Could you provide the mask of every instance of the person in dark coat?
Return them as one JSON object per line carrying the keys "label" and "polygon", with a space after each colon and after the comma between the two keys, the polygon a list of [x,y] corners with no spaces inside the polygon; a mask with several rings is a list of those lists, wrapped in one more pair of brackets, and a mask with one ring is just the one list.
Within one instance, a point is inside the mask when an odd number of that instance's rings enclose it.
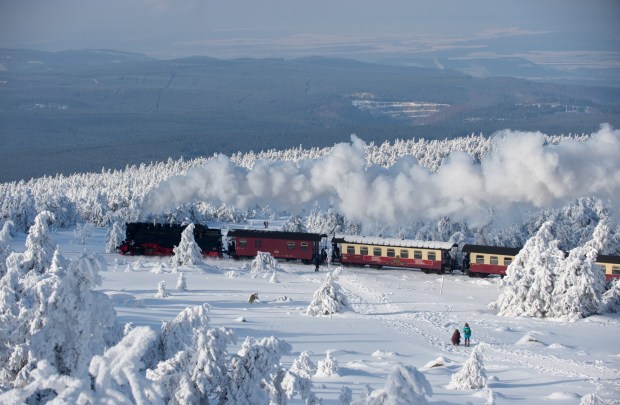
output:
{"label": "person in dark coat", "polygon": [[315,272],[318,272],[319,270],[320,258],[319,254],[315,254],[314,259],[313,257],[313,262],[315,265]]}
{"label": "person in dark coat", "polygon": [[451,340],[452,344],[456,346],[460,345],[461,335],[460,336],[460,331],[457,329],[456,328],[454,332],[452,335]]}

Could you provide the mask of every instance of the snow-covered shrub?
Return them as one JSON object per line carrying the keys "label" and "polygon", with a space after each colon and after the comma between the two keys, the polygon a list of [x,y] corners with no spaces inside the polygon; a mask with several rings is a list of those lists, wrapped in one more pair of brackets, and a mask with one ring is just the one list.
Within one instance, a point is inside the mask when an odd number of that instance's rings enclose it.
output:
{"label": "snow-covered shrub", "polygon": [[447,387],[448,389],[455,390],[463,390],[480,389],[485,387],[487,383],[487,378],[484,370],[484,366],[481,351],[481,346],[476,346],[468,359],[460,370],[452,375],[451,380]]}
{"label": "snow-covered shrub", "polygon": [[187,289],[187,284],[186,277],[184,272],[180,272],[178,279],[177,277],[176,289],[179,291],[186,291]]}
{"label": "snow-covered shrub", "polygon": [[340,271],[339,268],[327,275],[318,290],[314,293],[313,298],[308,307],[306,308],[305,313],[311,316],[328,315],[340,312],[341,308],[346,305],[346,299],[344,295],[340,290],[340,286],[336,281],[337,278]]}
{"label": "snow-covered shrub", "polygon": [[169,296],[170,295],[166,289],[166,282],[162,280],[158,284],[158,288],[156,294],[153,296],[156,298],[165,298]]}
{"label": "snow-covered shrub", "polygon": [[384,388],[372,392],[368,397],[352,402],[352,405],[428,405],[427,396],[432,396],[432,387],[424,375],[418,371],[415,367],[398,364],[394,368],[388,377]]}
{"label": "snow-covered shrub", "polygon": [[269,283],[279,283],[279,279],[278,279],[276,271],[274,270],[269,280]]}
{"label": "snow-covered shrub", "polygon": [[119,222],[113,222],[112,227],[107,229],[106,235],[106,239],[105,253],[115,253],[117,247],[121,245],[125,238],[125,232],[124,225]]}
{"label": "snow-covered shrub", "polygon": [[196,265],[202,262],[202,250],[195,241],[194,232],[195,224],[188,224],[181,234],[181,240],[178,246],[173,247],[174,256],[172,258],[172,266]]}
{"label": "snow-covered shrub", "polygon": [[250,267],[250,275],[254,278],[261,274],[265,277],[279,269],[278,263],[276,259],[268,252],[257,252],[256,257],[252,261]]}
{"label": "snow-covered shrub", "polygon": [[317,361],[318,363],[315,375],[318,376],[339,376],[339,365],[336,359],[331,356],[331,352],[327,350],[325,359]]}

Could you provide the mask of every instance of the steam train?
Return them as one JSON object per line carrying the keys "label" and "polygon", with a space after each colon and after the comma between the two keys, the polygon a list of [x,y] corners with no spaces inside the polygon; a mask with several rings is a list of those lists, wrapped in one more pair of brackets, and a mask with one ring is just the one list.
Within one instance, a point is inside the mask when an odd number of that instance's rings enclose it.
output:
{"label": "steam train", "polygon": [[[514,260],[520,249],[469,244],[465,244],[460,251],[457,244],[439,241],[426,241],[346,235],[334,235],[331,239],[331,261],[346,266],[367,266],[378,269],[385,267],[419,269],[425,273],[441,274],[460,270],[472,277],[505,276],[507,268]],[[323,261],[327,260],[327,253],[328,238],[327,234],[246,229],[231,229],[226,231],[197,224],[194,229],[194,238],[204,256],[219,257],[226,255],[235,259],[255,257],[259,251],[268,252],[276,259],[299,260],[305,264],[312,263],[315,257]],[[126,227],[126,239],[116,250],[123,255],[172,255],[174,246],[178,246],[181,240],[181,234],[187,225],[140,223],[128,223]],[[620,256],[599,255],[596,263],[605,270],[606,279],[620,278]],[[460,252],[463,260],[457,260]]]}

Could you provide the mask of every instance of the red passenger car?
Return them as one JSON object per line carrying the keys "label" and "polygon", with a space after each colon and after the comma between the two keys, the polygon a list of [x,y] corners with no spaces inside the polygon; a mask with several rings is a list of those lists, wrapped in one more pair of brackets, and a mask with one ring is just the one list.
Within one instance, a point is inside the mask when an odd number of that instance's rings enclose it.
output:
{"label": "red passenger car", "polygon": [[291,260],[300,260],[306,264],[310,263],[315,255],[319,255],[321,241],[327,236],[324,234],[260,230],[246,229],[232,229],[227,232],[227,237],[229,241],[229,255],[235,258],[248,257],[256,257],[258,252],[268,252],[275,258]]}

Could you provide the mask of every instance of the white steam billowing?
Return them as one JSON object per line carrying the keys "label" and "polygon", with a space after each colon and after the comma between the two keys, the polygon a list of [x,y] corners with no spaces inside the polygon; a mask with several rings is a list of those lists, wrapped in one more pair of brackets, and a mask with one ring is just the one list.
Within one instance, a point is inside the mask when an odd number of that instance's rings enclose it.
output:
{"label": "white steam billowing", "polygon": [[352,144],[336,144],[329,156],[300,163],[258,161],[252,170],[238,167],[223,155],[208,162],[204,166],[189,170],[186,175],[174,177],[162,183],[148,196],[146,206],[155,213],[194,201],[220,202],[244,209],[255,204],[266,205],[296,213],[311,205],[333,206],[351,220],[396,224],[418,219],[438,218],[442,216],[479,222],[485,218],[490,209],[501,213],[522,206],[546,207],[582,196],[596,196],[613,201],[620,201],[620,131],[605,125],[587,141],[565,140],[556,145],[546,143],[542,133],[504,131],[496,134],[497,148],[478,165],[462,152],[450,155],[435,174],[420,166],[414,158],[404,158],[390,168],[376,166],[365,168],[364,142],[352,135]]}

